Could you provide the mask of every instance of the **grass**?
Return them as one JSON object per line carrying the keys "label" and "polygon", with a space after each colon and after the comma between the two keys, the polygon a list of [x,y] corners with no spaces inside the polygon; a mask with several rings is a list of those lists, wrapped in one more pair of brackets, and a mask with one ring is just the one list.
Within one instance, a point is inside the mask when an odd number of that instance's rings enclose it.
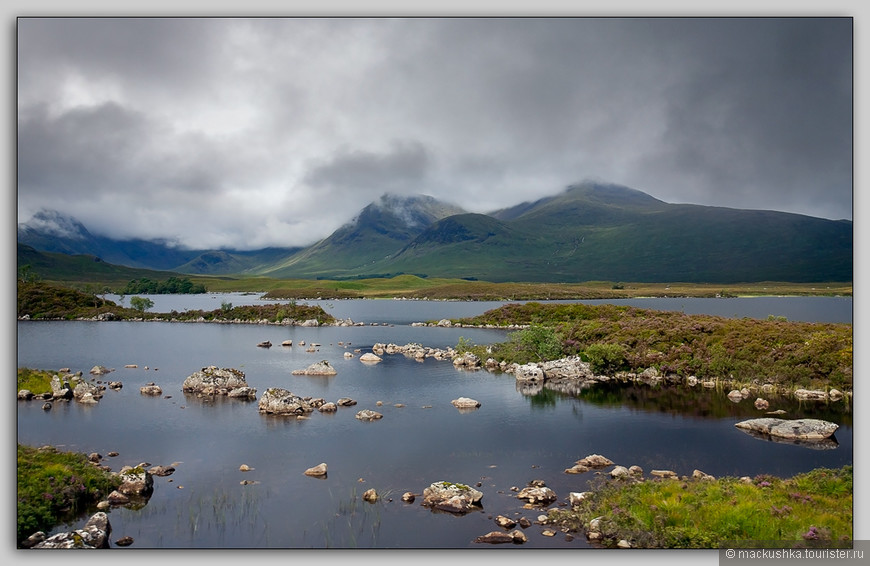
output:
{"label": "grass", "polygon": [[18,368],[17,373],[17,391],[28,390],[35,395],[39,395],[51,392],[51,380],[55,373],[51,371],[27,368]]}
{"label": "grass", "polygon": [[571,509],[556,509],[549,512],[548,521],[572,531],[590,530],[590,522],[598,517],[599,545],[611,547],[624,538],[637,548],[716,548],[722,543],[737,541],[778,541],[800,545],[833,545],[851,541],[853,518],[853,469],[851,465],[836,469],[818,469],[786,479],[761,474],[748,481],[730,477],[709,480],[697,479],[659,479],[625,483],[610,481],[592,491],[590,496]]}
{"label": "grass", "polygon": [[17,313],[19,317],[26,316],[33,320],[65,320],[90,319],[100,316],[111,315],[111,320],[162,320],[195,321],[256,322],[264,320],[279,323],[285,320],[302,321],[313,319],[322,324],[333,322],[334,318],[318,306],[290,304],[277,304],[241,306],[235,307],[228,303],[227,308],[215,309],[211,311],[195,310],[187,310],[183,312],[157,313],[122,307],[97,295],[43,282],[18,282]]}
{"label": "grass", "polygon": [[[493,357],[497,362],[522,363],[541,361],[541,352],[547,352],[546,359],[577,355],[592,363],[595,373],[614,376],[621,372],[639,372],[652,367],[661,374],[682,377],[696,376],[700,380],[715,380],[725,384],[772,385],[785,390],[800,387],[834,387],[848,392],[852,387],[853,344],[851,324],[791,322],[780,320],[737,319],[707,315],[690,315],[676,311],[662,311],[610,304],[593,305],[528,302],[524,304],[511,303],[474,317],[451,321],[476,326],[491,325],[505,327],[516,325],[528,327],[509,335],[508,342],[487,346],[464,346],[482,359]],[[558,348],[553,348],[553,339],[558,340]]]}
{"label": "grass", "polygon": [[86,455],[60,451],[52,447],[38,448],[17,444],[17,540],[18,544],[37,531],[48,531],[56,525],[87,512],[100,500],[104,498],[121,484],[120,477],[99,468],[87,460]]}

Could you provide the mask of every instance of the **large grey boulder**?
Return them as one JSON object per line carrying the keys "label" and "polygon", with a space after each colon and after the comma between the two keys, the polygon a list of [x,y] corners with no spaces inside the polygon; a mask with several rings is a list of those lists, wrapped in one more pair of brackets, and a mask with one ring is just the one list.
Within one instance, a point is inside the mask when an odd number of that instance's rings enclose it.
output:
{"label": "large grey boulder", "polygon": [[69,381],[61,380],[59,376],[55,375],[51,378],[50,385],[52,392],[52,399],[71,399],[74,397],[74,393]]}
{"label": "large grey boulder", "polygon": [[117,491],[128,496],[145,497],[149,496],[153,491],[153,478],[152,474],[141,466],[124,466],[118,473],[119,477],[123,480]]}
{"label": "large grey boulder", "polygon": [[545,380],[545,375],[543,369],[538,364],[532,363],[525,364],[516,366],[514,373],[517,382],[539,384],[543,384]]}
{"label": "large grey boulder", "polygon": [[327,360],[322,360],[322,361],[312,364],[305,369],[291,371],[292,375],[306,375],[325,376],[336,375],[337,371],[333,368]]}
{"label": "large grey boulder", "polygon": [[836,423],[817,419],[782,419],[769,417],[747,420],[736,423],[735,427],[748,431],[779,438],[805,440],[821,440],[829,438],[840,427]]}
{"label": "large grey boulder", "polygon": [[290,415],[301,416],[313,412],[314,408],[304,399],[283,388],[269,388],[262,395],[258,403],[259,412],[267,414]]}
{"label": "large grey boulder", "polygon": [[238,388],[247,387],[246,377],[242,371],[231,368],[219,368],[215,366],[207,366],[187,377],[182,384],[182,391],[188,393],[196,393],[208,395],[227,395],[231,391]]}
{"label": "large grey boulder", "polygon": [[540,367],[544,375],[547,380],[576,379],[594,379],[594,374],[589,363],[585,362],[578,356],[574,356],[551,361],[543,362]]}
{"label": "large grey boulder", "polygon": [[480,502],[484,494],[468,485],[444,481],[433,483],[423,490],[423,498],[422,505],[434,509],[446,511],[457,514],[463,514],[480,507]]}
{"label": "large grey boulder", "polygon": [[58,533],[31,547],[37,549],[102,549],[109,548],[108,538],[111,532],[111,526],[106,513],[101,511],[94,514],[88,521],[83,528],[68,532]]}

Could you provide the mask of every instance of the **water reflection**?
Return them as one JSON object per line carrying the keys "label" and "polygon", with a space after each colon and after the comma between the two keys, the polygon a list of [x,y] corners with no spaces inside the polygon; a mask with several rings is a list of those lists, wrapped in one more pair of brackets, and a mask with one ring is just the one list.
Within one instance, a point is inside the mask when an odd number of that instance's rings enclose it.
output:
{"label": "water reflection", "polygon": [[760,432],[746,429],[738,429],[754,438],[764,441],[800,446],[806,448],[816,450],[832,450],[838,448],[839,444],[834,435],[824,439],[813,440],[803,439],[791,439],[764,434]]}

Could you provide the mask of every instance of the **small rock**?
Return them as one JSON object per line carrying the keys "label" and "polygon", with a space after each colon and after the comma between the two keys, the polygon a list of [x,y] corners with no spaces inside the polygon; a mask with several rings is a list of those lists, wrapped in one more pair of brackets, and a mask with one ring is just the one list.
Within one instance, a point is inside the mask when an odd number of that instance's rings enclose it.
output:
{"label": "small rock", "polygon": [[517,523],[516,521],[510,518],[503,515],[498,515],[495,519],[496,524],[501,527],[509,529],[514,527]]}
{"label": "small rock", "polygon": [[134,540],[132,537],[128,536],[124,536],[115,541],[115,545],[118,546],[124,547],[129,546],[133,544]]}
{"label": "small rock", "polygon": [[623,466],[615,466],[610,472],[610,476],[615,479],[625,478],[629,476],[629,470]]}
{"label": "small rock", "polygon": [[325,477],[327,474],[327,463],[322,463],[314,467],[307,469],[304,473],[305,475],[313,477]]}

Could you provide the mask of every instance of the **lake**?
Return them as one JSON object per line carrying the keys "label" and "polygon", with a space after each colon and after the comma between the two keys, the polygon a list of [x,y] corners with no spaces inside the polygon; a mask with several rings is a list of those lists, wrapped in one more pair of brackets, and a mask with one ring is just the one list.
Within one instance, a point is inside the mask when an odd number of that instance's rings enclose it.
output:
{"label": "lake", "polygon": [[[495,515],[535,519],[544,509],[526,509],[514,490],[540,478],[565,502],[570,491],[585,491],[595,474],[564,474],[580,458],[597,452],[624,466],[672,470],[689,476],[696,469],[718,476],[790,475],[819,467],[840,467],[853,461],[852,414],[843,405],[773,401],[770,409],[785,408],[792,417],[811,416],[839,423],[835,448],[824,450],[758,440],[733,427],[736,422],[759,415],[749,400],[736,404],[717,393],[701,389],[688,397],[649,387],[616,390],[607,386],[573,397],[546,390],[532,397],[521,394],[511,374],[458,370],[449,361],[417,360],[386,354],[378,365],[362,364],[357,357],[377,343],[416,343],[434,347],[455,346],[461,336],[481,345],[505,340],[506,331],[412,326],[414,322],[479,314],[502,303],[383,300],[317,300],[333,316],[367,323],[361,326],[311,328],[265,325],[145,322],[18,321],[18,366],[88,372],[96,364],[115,369],[101,379],[123,382],[121,391],[107,390],[99,404],[57,403],[47,412],[39,402],[18,402],[17,441],[36,446],[50,444],[76,452],[120,453],[103,461],[116,470],[127,464],[175,465],[172,476],[154,478],[155,490],[148,503],[139,509],[115,508],[109,513],[113,540],[130,535],[139,549],[277,548],[467,549],[481,547],[473,539],[496,529]],[[304,420],[259,414],[256,402],[224,399],[209,402],[181,393],[184,378],[208,365],[240,369],[259,394],[269,387],[282,387],[302,396],[355,399],[358,404],[327,415],[316,411]],[[784,316],[791,320],[842,317],[829,322],[851,322],[851,298],[646,300],[664,310],[724,309],[728,316]],[[484,493],[482,510],[461,516],[432,511],[420,505],[423,488],[442,480],[472,485]],[[219,308],[223,300],[235,305],[265,303],[255,295],[235,293],[194,296],[151,296],[155,311]],[[543,536],[542,525],[531,525],[524,548],[587,548],[585,537]],[[325,359],[338,371],[331,377],[291,375],[292,371]],[[468,396],[482,403],[476,411],[458,411],[450,401]],[[303,471],[324,461],[329,467],[325,480],[305,476]],[[151,381],[162,387],[162,397],[141,396],[138,389]],[[367,423],[354,418],[360,409],[374,409],[385,416]],[[362,493],[373,487],[381,496],[376,503],[363,502]],[[418,495],[414,503],[401,501],[406,490]],[[318,344],[314,353],[298,343]],[[256,347],[268,339],[272,348]],[[243,463],[254,469],[241,473]]]}

